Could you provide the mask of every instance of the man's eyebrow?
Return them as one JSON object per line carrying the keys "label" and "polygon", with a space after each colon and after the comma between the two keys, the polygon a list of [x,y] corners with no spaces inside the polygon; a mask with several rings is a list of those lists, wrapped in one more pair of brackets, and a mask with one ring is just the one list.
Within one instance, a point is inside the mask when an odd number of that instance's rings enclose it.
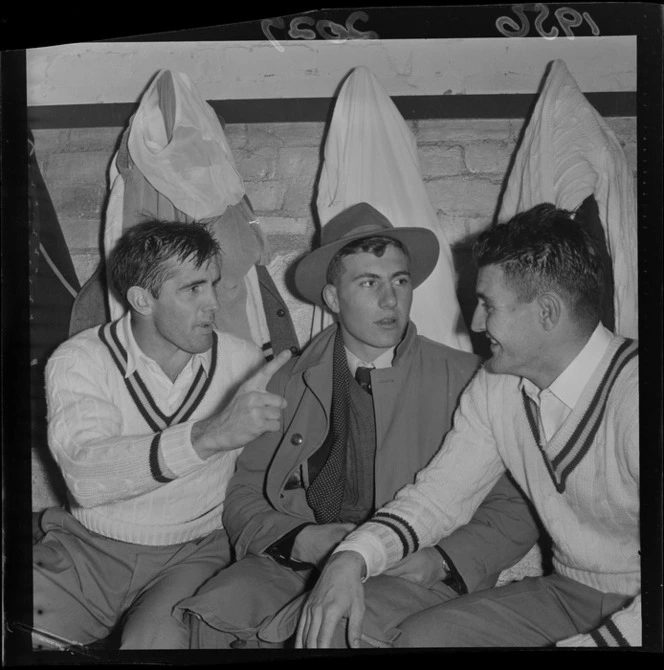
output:
{"label": "man's eyebrow", "polygon": [[380,276],[379,274],[367,271],[364,271],[357,274],[352,278],[355,280],[365,278],[379,278]]}
{"label": "man's eyebrow", "polygon": [[[369,278],[372,279],[379,279],[383,276],[380,274],[368,271],[363,271],[354,276],[352,280],[365,279]],[[390,279],[391,278],[402,276],[410,276],[411,274],[409,270],[399,270],[390,275]]]}
{"label": "man's eyebrow", "polygon": [[202,279],[198,280],[191,281],[181,285],[178,290],[186,290],[193,287],[204,284],[208,281],[207,280]]}

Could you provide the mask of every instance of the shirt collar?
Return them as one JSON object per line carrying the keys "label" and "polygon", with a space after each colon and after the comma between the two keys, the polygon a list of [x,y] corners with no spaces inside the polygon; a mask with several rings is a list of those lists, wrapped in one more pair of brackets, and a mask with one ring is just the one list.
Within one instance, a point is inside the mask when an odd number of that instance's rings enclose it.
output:
{"label": "shirt collar", "polygon": [[395,347],[392,347],[381,354],[370,363],[363,361],[354,354],[346,347],[345,348],[346,354],[351,375],[355,375],[357,368],[362,366],[379,369],[391,367],[393,360],[395,351]]}
{"label": "shirt collar", "polygon": [[[136,369],[139,361],[143,361],[145,365],[159,367],[155,361],[144,353],[136,341],[131,326],[131,315],[128,311],[121,319],[121,332],[123,333],[126,344],[127,356],[127,366],[125,377],[129,377]],[[211,362],[211,348],[208,351],[197,354],[193,354],[186,365],[195,366],[201,364],[206,374],[208,376]]]}
{"label": "shirt collar", "polygon": [[[612,336],[611,332],[600,323],[582,349],[573,360],[550,385],[547,389],[572,410],[575,407],[586,385],[600,362],[610,343]],[[530,397],[537,401],[541,392],[539,388],[529,380],[522,378],[520,386]]]}

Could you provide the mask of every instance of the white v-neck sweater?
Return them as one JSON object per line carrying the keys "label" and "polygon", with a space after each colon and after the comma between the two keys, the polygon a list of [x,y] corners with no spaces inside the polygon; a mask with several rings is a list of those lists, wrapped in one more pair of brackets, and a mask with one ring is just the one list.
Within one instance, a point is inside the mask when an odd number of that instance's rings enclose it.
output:
{"label": "white v-neck sweater", "polygon": [[195,539],[222,527],[223,500],[240,450],[221,452],[203,461],[191,446],[191,425],[221,409],[231,398],[238,385],[259,367],[263,359],[256,345],[226,333],[215,332],[213,347],[206,353],[193,356],[173,384],[155,363],[141,352],[132,336],[128,315],[110,325],[84,331],[62,344],[48,361],[46,376],[49,422],[49,447],[67,483],[70,512],[85,528],[113,539],[144,545],[171,545]]}
{"label": "white v-neck sweater", "polygon": [[432,463],[419,473],[415,484],[403,488],[393,501],[377,512],[372,520],[350,535],[335,550],[357,550],[365,560],[369,576],[379,574],[408,553],[433,544],[466,523],[507,467],[535,506],[553,541],[553,559],[556,572],[601,591],[635,596],[640,590],[638,366],[637,343],[615,335],[600,363],[582,393],[579,402],[549,443],[540,449],[533,433],[517,376],[491,374],[482,368],[461,397],[453,428]]}

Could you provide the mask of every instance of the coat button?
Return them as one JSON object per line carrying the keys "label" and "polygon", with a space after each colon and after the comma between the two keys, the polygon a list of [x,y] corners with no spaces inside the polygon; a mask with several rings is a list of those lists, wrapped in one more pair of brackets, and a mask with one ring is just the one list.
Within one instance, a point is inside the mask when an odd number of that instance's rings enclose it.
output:
{"label": "coat button", "polygon": [[303,436],[299,433],[294,433],[291,437],[291,444],[296,445],[296,446],[302,444],[303,440]]}
{"label": "coat button", "polygon": [[291,346],[290,349],[291,352],[294,356],[299,355],[300,351],[298,347],[296,346]]}
{"label": "coat button", "polygon": [[286,312],[283,308],[279,308],[276,313],[278,317],[284,317],[286,313]]}

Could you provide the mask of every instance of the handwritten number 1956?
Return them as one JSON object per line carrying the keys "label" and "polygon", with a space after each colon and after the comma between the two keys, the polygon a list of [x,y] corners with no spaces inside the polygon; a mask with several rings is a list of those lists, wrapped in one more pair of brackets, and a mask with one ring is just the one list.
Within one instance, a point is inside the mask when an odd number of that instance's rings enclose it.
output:
{"label": "handwritten number 1956", "polygon": [[[580,13],[573,8],[563,7],[556,10],[554,14],[566,36],[570,39],[574,39],[574,35],[570,28],[576,28],[586,21],[590,27],[593,35],[597,36],[600,32],[598,27],[587,12]],[[496,28],[506,37],[526,37],[530,30],[530,23],[525,13],[530,7],[522,5],[513,5],[512,9],[521,21],[520,25],[510,17],[503,16],[496,20]],[[539,12],[533,24],[539,35],[548,40],[554,39],[560,34],[558,29],[555,25],[548,32],[544,27],[544,23],[550,12],[546,5],[538,3],[532,6],[532,11]]]}

